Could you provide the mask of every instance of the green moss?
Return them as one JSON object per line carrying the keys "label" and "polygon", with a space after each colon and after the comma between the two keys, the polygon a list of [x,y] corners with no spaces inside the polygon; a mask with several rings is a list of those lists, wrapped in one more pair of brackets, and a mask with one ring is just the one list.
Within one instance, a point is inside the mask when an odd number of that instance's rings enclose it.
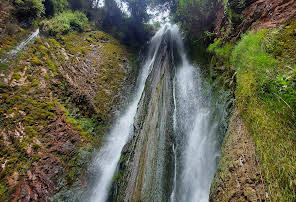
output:
{"label": "green moss", "polygon": [[58,74],[56,70],[56,65],[53,63],[49,63],[48,69],[53,72],[56,77]]}
{"label": "green moss", "polygon": [[17,65],[16,69],[15,67],[15,72],[23,72],[26,66],[25,64],[20,64],[18,65]]}
{"label": "green moss", "polygon": [[8,188],[7,187],[7,186],[2,184],[1,182],[0,185],[0,200],[2,201],[6,201]]}
{"label": "green moss", "polygon": [[27,136],[32,137],[37,136],[38,133],[37,132],[34,127],[30,126],[26,126],[24,129],[24,133],[25,132]]}
{"label": "green moss", "polygon": [[1,63],[0,61],[0,70],[3,71],[8,70],[9,69],[9,65],[5,63]]}
{"label": "green moss", "polygon": [[281,90],[276,84],[278,77],[278,72],[283,71],[279,61],[273,55],[268,53],[265,44],[268,39],[268,31],[264,30],[257,33],[251,32],[243,36],[241,41],[237,45],[232,53],[231,63],[236,67],[237,73],[237,82],[236,97],[238,107],[244,119],[248,125],[252,133],[259,155],[260,155],[268,187],[272,200],[277,201],[293,201],[296,197],[293,185],[293,181],[296,177],[294,166],[296,157],[295,136],[296,129],[294,123],[296,118],[292,115],[294,110],[286,105],[295,106],[292,102],[288,103],[279,98],[277,95],[281,95]]}
{"label": "green moss", "polygon": [[50,78],[49,74],[47,74],[43,77],[47,80],[51,79]]}
{"label": "green moss", "polygon": [[32,82],[31,85],[33,87],[35,87],[39,85],[40,81],[41,80],[36,80]]}
{"label": "green moss", "polygon": [[30,61],[33,66],[37,66],[42,65],[42,63],[36,56],[32,58],[31,59]]}
{"label": "green moss", "polygon": [[69,185],[72,185],[77,177],[77,170],[76,172],[77,168],[73,167],[75,168],[72,168],[67,172],[66,177],[67,181]]}
{"label": "green moss", "polygon": [[[128,57],[128,51],[118,43],[118,42],[111,38],[109,38],[109,43],[105,44],[103,48],[102,47],[101,58],[99,65],[93,64],[100,68],[100,75],[95,82],[101,84],[98,88],[95,97],[95,101],[94,103],[96,107],[96,111],[103,120],[108,120],[109,112],[113,103],[110,103],[111,97],[121,89],[117,87],[120,86],[121,81],[123,83],[125,71],[121,66],[122,64],[122,56]],[[97,37],[101,38],[106,36],[99,33]]]}
{"label": "green moss", "polygon": [[14,73],[11,78],[11,81],[16,80],[20,80],[21,79],[21,75],[18,73]]}

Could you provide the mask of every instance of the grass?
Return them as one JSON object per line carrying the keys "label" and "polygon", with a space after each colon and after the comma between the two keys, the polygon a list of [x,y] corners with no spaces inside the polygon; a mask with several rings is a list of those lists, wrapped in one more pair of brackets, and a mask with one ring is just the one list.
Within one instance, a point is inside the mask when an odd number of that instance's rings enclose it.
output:
{"label": "grass", "polygon": [[[239,109],[244,119],[248,124],[256,144],[257,150],[261,158],[262,164],[264,170],[265,178],[268,184],[269,193],[273,201],[292,201],[296,199],[296,188],[295,183],[296,175],[295,171],[296,149],[296,141],[295,113],[295,99],[286,99],[286,102],[283,97],[288,97],[288,95],[280,96],[284,93],[281,88],[277,83],[279,76],[279,72],[285,72],[285,65],[278,61],[276,57],[266,51],[264,44],[268,34],[266,30],[255,33],[251,32],[243,36],[242,40],[235,48],[232,54],[231,64],[236,67],[237,73],[237,85],[236,96]],[[289,95],[291,92],[287,92]]]}
{"label": "grass", "polygon": [[260,157],[265,177],[268,187],[268,191],[273,201],[295,201],[296,197],[296,163],[296,124],[295,126],[296,100],[295,88],[296,78],[295,58],[296,41],[293,37],[295,33],[296,23],[293,22],[280,31],[274,30],[262,30],[258,32],[250,32],[242,36],[242,38],[234,48],[227,44],[223,46],[221,40],[217,40],[207,49],[223,60],[225,65],[230,65],[236,70],[237,76],[237,83],[235,92],[236,102],[239,110],[253,137],[257,151]]}

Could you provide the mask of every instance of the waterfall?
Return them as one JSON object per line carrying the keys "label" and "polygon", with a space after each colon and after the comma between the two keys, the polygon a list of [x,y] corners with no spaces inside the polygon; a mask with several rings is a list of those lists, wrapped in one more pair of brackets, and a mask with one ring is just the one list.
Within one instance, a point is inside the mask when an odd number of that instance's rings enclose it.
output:
{"label": "waterfall", "polygon": [[117,166],[120,159],[121,153],[124,146],[127,142],[129,138],[133,136],[133,128],[134,118],[136,114],[137,108],[139,102],[145,86],[145,82],[153,65],[159,48],[160,42],[165,31],[166,27],[161,28],[151,40],[148,55],[138,79],[137,89],[135,93],[133,101],[129,105],[126,110],[119,118],[115,123],[112,130],[105,140],[103,148],[99,151],[96,157],[94,162],[94,166],[97,170],[98,175],[96,184],[92,192],[92,196],[90,197],[90,201],[97,202],[102,202],[106,201],[113,177],[116,171]]}
{"label": "waterfall", "polygon": [[16,56],[19,51],[23,50],[26,46],[28,44],[36,39],[36,38],[39,34],[39,27],[37,30],[30,35],[24,40],[14,49],[7,53],[7,55],[4,59],[0,59],[0,62],[6,63],[10,61],[9,60]]}
{"label": "waterfall", "polygon": [[177,50],[181,60],[180,64],[176,67],[177,71],[175,77],[175,115],[176,123],[175,130],[176,140],[179,156],[176,163],[177,180],[171,196],[171,201],[190,202],[201,202],[208,201],[211,182],[216,169],[216,160],[219,153],[217,137],[218,127],[218,121],[214,120],[214,111],[211,105],[211,96],[205,96],[210,89],[204,88],[199,69],[190,64],[186,56],[182,39],[177,26],[173,26],[172,29],[173,34],[178,46]]}
{"label": "waterfall", "polygon": [[[123,148],[129,160],[124,165],[120,175],[125,177],[122,182],[116,184],[114,199],[118,201],[158,201],[199,202],[208,201],[209,197],[210,185],[216,169],[216,163],[219,152],[218,136],[219,122],[216,118],[219,114],[213,105],[211,90],[204,82],[198,68],[190,64],[187,58],[182,38],[177,25],[166,24],[162,27],[151,40],[147,56],[138,79],[137,89],[130,104],[115,123],[110,133],[106,138],[103,146],[96,156],[94,163],[95,170],[97,174],[89,201],[102,202],[107,200],[113,178],[117,170]],[[115,194],[125,194],[119,196]]]}

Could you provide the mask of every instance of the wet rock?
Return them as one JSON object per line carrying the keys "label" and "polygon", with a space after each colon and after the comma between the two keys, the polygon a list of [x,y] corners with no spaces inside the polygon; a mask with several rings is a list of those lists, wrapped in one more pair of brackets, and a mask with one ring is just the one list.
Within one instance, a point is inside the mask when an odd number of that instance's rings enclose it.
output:
{"label": "wet rock", "polygon": [[122,166],[121,164],[124,182],[115,183],[112,188],[112,198],[117,198],[117,201],[168,201],[171,191],[173,175],[173,165],[169,164],[173,162],[172,147],[172,143],[170,138],[173,128],[173,92],[172,85],[175,70],[174,69],[172,53],[173,50],[170,31],[168,31],[162,39],[159,50],[156,56],[155,62],[145,84],[145,89],[140,100],[134,123],[134,136],[123,150],[124,155],[127,160]]}

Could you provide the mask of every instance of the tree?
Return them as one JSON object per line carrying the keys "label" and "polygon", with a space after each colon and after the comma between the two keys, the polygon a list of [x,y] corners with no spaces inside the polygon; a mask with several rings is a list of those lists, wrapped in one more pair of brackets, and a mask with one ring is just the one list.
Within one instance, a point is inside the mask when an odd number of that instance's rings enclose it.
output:
{"label": "tree", "polygon": [[15,7],[14,12],[19,21],[22,22],[32,23],[33,20],[39,17],[45,13],[45,9],[43,4],[44,0],[13,0],[12,3],[14,6]]}
{"label": "tree", "polygon": [[69,4],[67,0],[45,0],[44,3],[45,10],[45,14],[47,17],[51,17],[58,13],[62,12],[63,11],[67,8],[68,8]]}

